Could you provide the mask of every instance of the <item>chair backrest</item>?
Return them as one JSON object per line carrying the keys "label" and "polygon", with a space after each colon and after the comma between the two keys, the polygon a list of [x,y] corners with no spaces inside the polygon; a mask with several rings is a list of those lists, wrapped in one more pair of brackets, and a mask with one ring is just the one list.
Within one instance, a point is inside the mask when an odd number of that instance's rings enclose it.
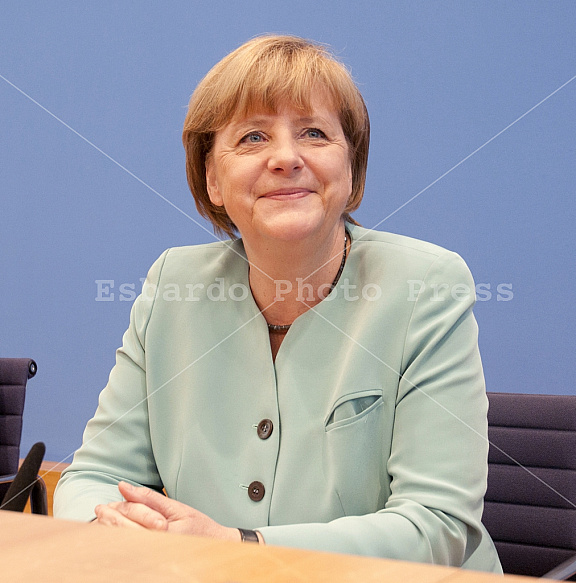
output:
{"label": "chair backrest", "polygon": [[496,545],[505,573],[540,577],[576,553],[576,396],[489,393],[488,435],[490,440],[488,482],[483,521]]}
{"label": "chair backrest", "polygon": [[16,474],[18,470],[22,427],[22,417],[24,408],[25,394],[27,381],[36,374],[36,364],[32,359],[9,358],[0,358],[0,475],[7,475]]}

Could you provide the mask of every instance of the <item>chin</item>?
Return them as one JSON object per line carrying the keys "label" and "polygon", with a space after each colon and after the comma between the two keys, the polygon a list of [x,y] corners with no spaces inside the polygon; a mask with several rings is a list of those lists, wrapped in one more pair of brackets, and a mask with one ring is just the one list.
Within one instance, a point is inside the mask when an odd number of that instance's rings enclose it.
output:
{"label": "chin", "polygon": [[314,235],[321,231],[324,217],[320,218],[311,217],[309,213],[304,214],[294,213],[294,215],[289,217],[275,217],[264,222],[258,230],[264,234],[268,238],[285,241],[298,241]]}

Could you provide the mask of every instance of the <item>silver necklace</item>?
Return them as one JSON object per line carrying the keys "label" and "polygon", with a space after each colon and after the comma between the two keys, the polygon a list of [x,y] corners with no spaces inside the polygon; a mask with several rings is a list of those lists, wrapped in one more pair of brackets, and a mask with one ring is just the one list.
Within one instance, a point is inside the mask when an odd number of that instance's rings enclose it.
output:
{"label": "silver necklace", "polygon": [[[345,230],[344,245],[343,253],[341,263],[337,273],[330,287],[329,293],[333,290],[337,283],[343,271],[347,256],[347,248],[348,234]],[[267,325],[270,332],[287,332],[290,328],[292,324],[281,325],[277,325],[268,323]]]}

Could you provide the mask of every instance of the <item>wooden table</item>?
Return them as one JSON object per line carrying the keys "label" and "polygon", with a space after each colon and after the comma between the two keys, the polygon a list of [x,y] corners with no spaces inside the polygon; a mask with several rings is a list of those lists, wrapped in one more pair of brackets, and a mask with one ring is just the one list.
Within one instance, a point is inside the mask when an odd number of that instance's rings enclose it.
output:
{"label": "wooden table", "polygon": [[491,575],[457,569],[394,561],[242,543],[235,543],[188,536],[142,531],[63,521],[48,517],[0,511],[0,547],[2,580],[12,582],[29,581],[86,583],[95,582],[166,582],[187,581],[197,583],[307,583],[312,582],[349,583],[532,583],[532,578]]}

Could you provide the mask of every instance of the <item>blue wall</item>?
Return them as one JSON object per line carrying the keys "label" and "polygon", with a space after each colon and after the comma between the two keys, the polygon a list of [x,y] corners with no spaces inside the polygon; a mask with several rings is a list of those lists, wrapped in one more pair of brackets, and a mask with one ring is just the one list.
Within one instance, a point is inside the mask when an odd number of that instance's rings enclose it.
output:
{"label": "blue wall", "polygon": [[[377,1],[251,0],[213,2],[30,2],[4,3],[0,26],[0,356],[30,356],[37,360],[40,372],[28,385],[23,452],[37,439],[48,443],[47,459],[64,460],[80,443],[83,426],[94,410],[128,321],[131,302],[121,300],[119,286],[127,283],[137,289],[150,264],[166,247],[212,241],[211,229],[197,215],[186,184],[180,135],[187,101],[197,82],[218,59],[252,36],[266,32],[290,32],[330,44],[352,70],[366,98],[372,120],[373,134],[367,192],[357,218],[362,224],[429,240],[459,252],[468,262],[480,287],[477,309],[488,389],[496,391],[576,393],[575,294],[576,79],[561,88],[576,75],[576,3],[570,0],[550,2]],[[97,280],[113,280],[114,301],[98,301]]]}

